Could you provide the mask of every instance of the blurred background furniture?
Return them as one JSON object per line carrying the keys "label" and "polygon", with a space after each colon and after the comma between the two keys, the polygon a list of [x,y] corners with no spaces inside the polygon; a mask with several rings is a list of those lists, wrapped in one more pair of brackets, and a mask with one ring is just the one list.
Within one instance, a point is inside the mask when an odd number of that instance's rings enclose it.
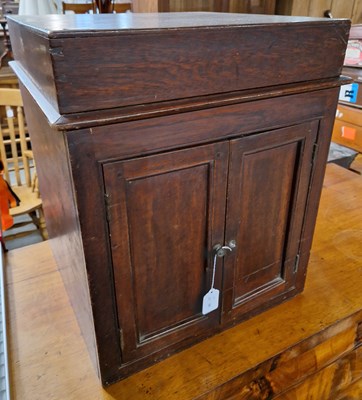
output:
{"label": "blurred background furniture", "polygon": [[350,106],[340,103],[337,110],[335,124],[334,126],[332,140],[338,144],[346,146],[359,152],[360,154],[362,151],[362,109],[355,107]]}
{"label": "blurred background furniture", "polygon": [[325,17],[344,18],[350,18],[354,24],[362,22],[362,2],[359,0],[259,0],[133,0],[133,12],[140,12],[195,11],[204,11],[263,14],[275,14],[301,16]]}
{"label": "blurred background furniture", "polygon": [[[24,117],[22,99],[19,89],[14,89],[0,88],[0,114],[1,118],[0,133],[0,157],[4,165],[4,178],[21,201],[18,206],[10,209],[10,214],[14,219],[14,224],[11,229],[22,227],[30,224],[34,224],[44,240],[47,236],[41,198],[39,194],[34,159],[30,146],[30,140],[27,130]],[[12,234],[10,233],[6,235],[6,240],[25,235],[31,234],[34,230],[22,230]],[[29,218],[18,221],[16,217],[27,215]]]}
{"label": "blurred background furniture", "polygon": [[75,14],[79,14],[93,12],[95,11],[95,4],[94,4],[90,2],[86,3],[71,3],[62,1],[62,11],[64,14],[68,11],[74,12]]}
{"label": "blurred background furniture", "polygon": [[132,11],[132,3],[113,3],[112,8],[113,6],[113,11],[116,13],[123,13],[128,11]]}
{"label": "blurred background furniture", "polygon": [[7,1],[1,1],[1,5],[2,13],[3,15],[12,14],[18,14],[19,6],[19,2],[17,1],[13,1],[9,0]]}
{"label": "blurred background furniture", "polygon": [[329,150],[328,162],[331,162],[339,165],[345,168],[350,169],[351,166],[358,154],[358,152],[346,147],[333,142],[331,142]]}
{"label": "blurred background furniture", "polygon": [[102,1],[92,0],[80,2],[73,2],[69,0],[62,2],[62,12],[65,13],[72,12],[77,14],[88,13],[96,13],[100,12],[105,13],[121,13],[133,10],[132,9],[132,3],[127,1],[114,1],[110,0],[105,2]]}
{"label": "blurred background furniture", "polygon": [[17,88],[19,87],[19,83],[17,77],[9,66],[4,66],[0,68],[0,87],[5,88]]}
{"label": "blurred background furniture", "polygon": [[59,9],[58,0],[20,0],[18,13],[24,15],[52,14],[58,13]]}
{"label": "blurred background furniture", "polygon": [[358,163],[362,163],[362,91],[361,83],[362,81],[362,25],[356,24],[351,27],[343,70],[342,74],[350,77],[354,80],[349,84],[342,86],[340,91],[338,107],[336,111],[336,117],[332,137],[332,143],[342,146],[349,152],[355,152],[355,162],[351,168],[356,172],[361,173],[361,167],[354,168]]}
{"label": "blurred background furniture", "polygon": [[241,13],[264,14],[274,14],[276,0],[199,0],[158,0],[158,12],[172,12],[195,11],[203,11],[224,12]]}
{"label": "blurred background furniture", "polygon": [[345,18],[351,19],[353,24],[362,23],[362,2],[359,0],[285,0],[277,0],[275,12],[277,14],[301,16],[322,17]]}

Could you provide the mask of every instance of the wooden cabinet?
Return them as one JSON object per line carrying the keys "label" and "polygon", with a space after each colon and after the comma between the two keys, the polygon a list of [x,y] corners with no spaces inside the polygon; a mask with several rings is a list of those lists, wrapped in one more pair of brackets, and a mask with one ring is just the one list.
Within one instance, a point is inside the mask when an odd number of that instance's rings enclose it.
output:
{"label": "wooden cabinet", "polygon": [[[162,15],[87,15],[74,19],[68,16],[55,17],[51,22],[44,18],[10,17],[9,25],[16,61],[13,65],[20,79],[52,247],[91,356],[105,386],[283,301],[303,290],[313,232],[340,84],[346,81],[339,77],[349,29],[349,21],[204,13]],[[211,312],[203,313],[203,298],[212,287],[220,292],[218,303]],[[293,38],[305,39],[303,49],[295,48]],[[316,58],[328,55],[332,62],[322,64]],[[224,256],[215,255],[224,246]]]}
{"label": "wooden cabinet", "polygon": [[[124,358],[126,362],[139,358],[192,336],[205,335],[210,328],[217,328],[221,321],[229,322],[243,318],[252,311],[263,308],[270,301],[287,294],[295,285],[303,219],[310,178],[314,145],[316,141],[317,125],[308,123],[225,142],[107,164],[103,168],[114,273],[118,315],[124,342]],[[203,297],[211,287],[215,250],[214,245],[226,243],[232,246],[223,259],[216,258],[215,287],[222,292],[222,307],[208,315],[201,315]]]}

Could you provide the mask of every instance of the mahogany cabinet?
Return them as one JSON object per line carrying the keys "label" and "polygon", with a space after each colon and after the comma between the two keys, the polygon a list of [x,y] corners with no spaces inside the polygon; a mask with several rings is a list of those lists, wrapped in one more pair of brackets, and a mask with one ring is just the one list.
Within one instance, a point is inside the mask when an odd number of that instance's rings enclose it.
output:
{"label": "mahogany cabinet", "polygon": [[[103,384],[107,385],[302,292],[340,85],[347,81],[340,76],[350,21],[286,17],[204,13],[101,15],[34,17],[9,17],[9,28],[16,61],[12,65],[20,80],[37,167],[51,244],[84,337]],[[212,287],[210,302],[202,300]]]}

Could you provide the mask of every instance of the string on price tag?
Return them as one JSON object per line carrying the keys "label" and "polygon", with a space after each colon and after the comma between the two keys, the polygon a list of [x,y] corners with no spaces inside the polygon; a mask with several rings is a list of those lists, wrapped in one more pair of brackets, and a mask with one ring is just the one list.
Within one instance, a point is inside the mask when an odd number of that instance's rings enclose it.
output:
{"label": "string on price tag", "polygon": [[217,309],[219,305],[219,290],[214,288],[214,285],[216,268],[217,256],[218,258],[217,251],[214,256],[213,264],[213,268],[212,279],[211,288],[205,295],[203,299],[202,312],[203,316]]}

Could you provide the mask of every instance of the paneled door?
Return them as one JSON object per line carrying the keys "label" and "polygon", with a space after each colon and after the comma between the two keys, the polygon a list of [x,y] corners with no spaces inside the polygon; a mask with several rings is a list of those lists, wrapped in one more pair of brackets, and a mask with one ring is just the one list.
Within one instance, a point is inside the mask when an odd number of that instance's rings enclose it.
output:
{"label": "paneled door", "polygon": [[[211,284],[213,264],[212,260],[213,244],[223,242],[227,174],[228,142],[200,147],[105,164],[103,168],[108,209],[109,229],[119,323],[123,362],[129,362],[170,346],[175,345],[186,339],[204,335],[220,321],[220,309],[202,316],[202,301]],[[215,287],[221,288],[221,272],[219,269],[215,281]]]}
{"label": "paneled door", "polygon": [[314,147],[319,123],[315,121],[255,135],[231,141],[231,147],[226,225],[226,243],[234,243],[235,249],[224,257],[223,301],[223,321],[230,321],[248,313],[293,288],[298,264],[298,253],[303,224],[304,211],[307,201],[312,168]]}

